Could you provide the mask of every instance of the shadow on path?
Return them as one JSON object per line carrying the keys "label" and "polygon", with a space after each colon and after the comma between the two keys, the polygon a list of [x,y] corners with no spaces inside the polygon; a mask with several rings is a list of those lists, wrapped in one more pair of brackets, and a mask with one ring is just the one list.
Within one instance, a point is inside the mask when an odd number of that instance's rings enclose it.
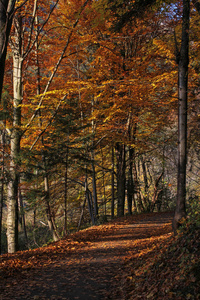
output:
{"label": "shadow on path", "polygon": [[[171,231],[171,227],[172,213],[161,214],[153,214],[142,220],[127,224],[114,225],[114,229],[111,234],[99,236],[96,240],[78,250],[66,257],[59,260],[59,255],[57,260],[52,263],[37,269],[27,271],[25,275],[20,275],[15,278],[8,278],[5,285],[1,288],[0,300],[23,300],[27,299],[50,300],[73,300],[77,299],[82,300],[93,300],[109,299],[109,292],[118,284],[116,279],[122,272],[124,259],[131,256],[135,253],[141,252],[141,243],[152,237],[159,237],[162,233],[166,233]],[[165,230],[163,231],[163,226],[166,226]]]}

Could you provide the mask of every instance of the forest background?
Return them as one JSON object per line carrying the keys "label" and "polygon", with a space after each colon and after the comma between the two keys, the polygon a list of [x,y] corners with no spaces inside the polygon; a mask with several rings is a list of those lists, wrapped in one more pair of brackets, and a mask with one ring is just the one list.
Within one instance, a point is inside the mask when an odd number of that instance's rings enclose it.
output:
{"label": "forest background", "polygon": [[[98,224],[116,216],[149,211],[171,210],[175,208],[177,189],[178,83],[178,55],[181,44],[183,1],[155,1],[155,5],[146,7],[146,13],[140,13],[140,18],[127,18],[122,27],[117,21],[130,11],[126,1],[100,1],[53,1],[31,0],[29,1],[17,1],[9,42],[0,114],[1,124],[1,208],[0,212],[1,252],[15,252],[18,248],[23,249],[36,247],[91,224]],[[187,203],[188,207],[196,206],[199,198],[199,80],[200,65],[199,26],[200,17],[196,7],[191,5],[190,20],[190,44],[187,94],[189,101],[187,112],[188,116]],[[5,236],[6,227],[7,232],[8,246]]]}

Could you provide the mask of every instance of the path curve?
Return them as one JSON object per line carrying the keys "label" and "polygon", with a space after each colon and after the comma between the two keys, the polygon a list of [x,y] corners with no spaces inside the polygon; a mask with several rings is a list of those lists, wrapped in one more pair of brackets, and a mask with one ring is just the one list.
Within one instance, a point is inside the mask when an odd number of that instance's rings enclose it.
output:
{"label": "path curve", "polygon": [[[109,233],[98,235],[98,226],[88,229],[91,236],[91,241],[81,248],[71,254],[56,260],[45,266],[45,264],[40,268],[28,271],[26,276],[16,276],[11,278],[7,278],[6,283],[1,289],[0,300],[23,300],[27,299],[50,300],[99,300],[112,299],[110,292],[116,288],[119,284],[119,278],[123,271],[123,266],[124,260],[141,251],[141,246],[142,242],[154,237],[171,232],[172,213],[163,213],[145,214],[143,218],[132,217],[122,222],[112,222],[111,225],[106,225]],[[94,232],[95,240],[93,237]],[[117,294],[114,300],[116,300]]]}

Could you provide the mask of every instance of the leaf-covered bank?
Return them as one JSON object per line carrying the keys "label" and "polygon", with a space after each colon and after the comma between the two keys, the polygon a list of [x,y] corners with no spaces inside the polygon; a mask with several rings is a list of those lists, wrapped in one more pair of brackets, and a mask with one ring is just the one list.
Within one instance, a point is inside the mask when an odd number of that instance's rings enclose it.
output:
{"label": "leaf-covered bank", "polygon": [[183,222],[183,226],[176,237],[170,235],[167,239],[161,236],[156,246],[153,243],[142,256],[140,253],[133,256],[126,262],[125,272],[122,280],[123,286],[121,289],[121,299],[175,299],[179,300],[188,299],[196,300],[200,299],[200,228],[199,215],[194,216],[189,214],[187,220]]}

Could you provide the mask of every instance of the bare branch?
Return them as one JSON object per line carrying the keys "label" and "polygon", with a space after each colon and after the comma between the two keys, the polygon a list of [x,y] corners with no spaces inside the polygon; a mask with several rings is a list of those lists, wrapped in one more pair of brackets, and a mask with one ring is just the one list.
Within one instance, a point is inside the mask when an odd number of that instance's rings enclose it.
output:
{"label": "bare branch", "polygon": [[[33,121],[37,115],[38,111],[39,111],[45,97],[45,95],[49,89],[50,86],[55,76],[63,58],[71,40],[71,39],[73,32],[77,25],[80,19],[80,17],[89,0],[86,0],[82,7],[81,8],[78,16],[72,27],[72,29],[68,36],[68,38],[64,48],[51,75],[49,80],[41,97],[37,108],[31,118],[29,122],[27,123],[26,128],[24,132],[26,131]],[[58,2],[60,0],[56,1]]]}
{"label": "bare branch", "polygon": [[34,2],[34,6],[32,15],[32,19],[31,24],[30,31],[28,39],[27,47],[26,48],[25,53],[27,53],[30,46],[33,32],[34,27],[34,23],[36,15],[37,7],[37,1],[39,0],[35,0]]}
{"label": "bare branch", "polygon": [[199,14],[200,14],[200,2],[197,0],[192,0],[192,2]]}
{"label": "bare branch", "polygon": [[[30,47],[32,32],[31,34],[28,45],[27,46],[26,51],[24,57],[25,59],[27,56],[33,48],[36,43],[41,32],[43,31],[44,27],[47,23],[50,17],[57,5],[59,1],[60,0],[57,0],[53,7],[51,9],[46,19],[43,23],[39,30],[38,30],[35,38],[34,41],[33,41],[31,46]],[[35,14],[34,17],[34,18],[32,22],[33,23],[35,18]],[[36,5],[35,10],[37,7]],[[36,1],[37,3],[37,0]],[[36,11],[35,12],[36,14]]]}

